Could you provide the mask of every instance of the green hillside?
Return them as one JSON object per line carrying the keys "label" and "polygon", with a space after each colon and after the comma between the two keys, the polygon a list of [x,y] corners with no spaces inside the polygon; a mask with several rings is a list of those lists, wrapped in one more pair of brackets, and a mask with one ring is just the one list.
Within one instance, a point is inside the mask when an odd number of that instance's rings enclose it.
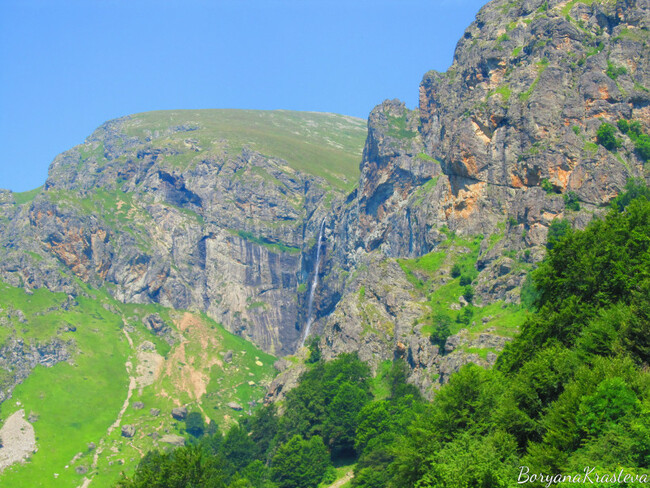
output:
{"label": "green hillside", "polygon": [[[325,178],[333,187],[343,190],[350,190],[357,182],[362,151],[366,136],[366,120],[342,115],[312,112],[241,110],[176,110],[172,111],[156,111],[133,115],[126,121],[124,129],[127,135],[143,139],[150,138],[152,147],[177,146],[180,153],[176,158],[176,164],[182,168],[194,161],[200,160],[205,153],[226,150],[231,154],[239,152],[246,146],[265,155],[284,159],[294,169]],[[191,130],[172,131],[181,127]]]}
{"label": "green hillside", "polygon": [[[10,326],[1,328],[3,342],[9,334],[22,339],[28,344],[44,344],[54,338],[71,343],[72,357],[51,367],[37,366],[29,377],[13,391],[12,398],[0,405],[0,417],[4,420],[21,408],[32,418],[37,450],[25,464],[12,465],[0,477],[0,485],[16,487],[79,486],[86,479],[92,479],[92,487],[111,486],[122,471],[131,471],[145,452],[151,448],[169,446],[161,439],[165,435],[189,436],[185,431],[185,422],[176,420],[171,415],[171,409],[183,405],[190,412],[198,412],[206,423],[209,419],[225,429],[260,404],[266,385],[274,377],[273,357],[260,351],[248,342],[227,332],[220,326],[205,316],[167,309],[156,305],[126,305],[113,300],[104,290],[94,290],[84,286],[85,293],[70,303],[67,295],[40,289],[28,294],[22,289],[0,284],[0,312]],[[159,337],[144,325],[143,319],[156,313],[170,330]],[[122,436],[121,427],[125,425],[135,426],[135,434],[130,439]],[[227,406],[230,401],[242,406],[243,410],[235,410]],[[24,323],[15,319],[17,309],[24,315]]]}

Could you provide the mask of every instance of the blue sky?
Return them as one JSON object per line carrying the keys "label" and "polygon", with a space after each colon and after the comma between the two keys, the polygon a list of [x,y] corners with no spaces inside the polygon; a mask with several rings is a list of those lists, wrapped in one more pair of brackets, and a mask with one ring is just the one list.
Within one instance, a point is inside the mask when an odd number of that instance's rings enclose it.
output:
{"label": "blue sky", "polygon": [[0,0],[0,187],[22,192],[44,184],[49,164],[57,154],[81,142],[101,123],[119,116],[151,110],[193,108],[285,109],[336,112],[365,118],[373,107],[388,98],[400,98],[410,107],[417,106],[418,86],[423,74],[430,69],[445,70],[451,63],[455,44],[486,0],[182,0],[76,0]]}

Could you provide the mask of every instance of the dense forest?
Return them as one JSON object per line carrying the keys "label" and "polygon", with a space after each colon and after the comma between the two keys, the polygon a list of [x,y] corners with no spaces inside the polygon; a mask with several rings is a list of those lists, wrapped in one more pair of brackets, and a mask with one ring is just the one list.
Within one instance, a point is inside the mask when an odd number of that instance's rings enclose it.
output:
{"label": "dense forest", "polygon": [[[599,473],[605,487],[609,476],[623,472],[630,478],[647,474],[650,467],[650,219],[650,190],[638,181],[631,181],[604,218],[594,220],[584,231],[574,230],[561,220],[550,229],[547,257],[531,275],[527,296],[532,309],[518,337],[507,346],[491,371],[469,364],[451,377],[430,403],[423,399],[416,388],[406,382],[407,364],[397,359],[383,379],[386,388],[379,396],[368,367],[354,355],[342,355],[332,362],[321,361],[315,341],[311,346],[311,367],[301,378],[299,386],[289,392],[282,406],[268,405],[223,435],[211,423],[207,427],[199,413],[188,415],[186,430],[194,440],[191,444],[169,452],[149,452],[132,476],[123,475],[119,488],[241,487],[270,488],[313,488],[333,478],[333,464],[343,459],[357,460],[352,487],[514,487],[519,480],[558,474],[587,476],[585,468],[592,469],[591,480]],[[635,486],[622,478],[618,486]]]}

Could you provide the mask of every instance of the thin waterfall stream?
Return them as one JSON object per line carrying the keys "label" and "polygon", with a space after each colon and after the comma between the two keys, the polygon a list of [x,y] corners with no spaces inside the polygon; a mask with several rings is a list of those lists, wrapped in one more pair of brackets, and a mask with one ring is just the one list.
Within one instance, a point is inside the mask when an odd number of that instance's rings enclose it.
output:
{"label": "thin waterfall stream", "polygon": [[313,278],[308,299],[308,306],[307,319],[305,331],[301,344],[301,347],[303,347],[310,330],[311,325],[313,322],[313,302],[316,289],[318,284],[320,265],[320,255],[325,223],[325,219],[323,219],[320,228],[317,244],[317,252]]}

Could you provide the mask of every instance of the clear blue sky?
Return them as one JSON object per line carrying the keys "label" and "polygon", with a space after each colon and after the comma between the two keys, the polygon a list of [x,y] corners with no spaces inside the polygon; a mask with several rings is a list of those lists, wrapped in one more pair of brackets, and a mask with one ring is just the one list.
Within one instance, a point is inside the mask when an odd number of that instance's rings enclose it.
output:
{"label": "clear blue sky", "polygon": [[44,184],[50,162],[59,153],[81,142],[102,122],[127,114],[160,109],[213,108],[285,109],[334,112],[365,118],[373,107],[387,98],[400,98],[410,107],[417,106],[418,86],[423,74],[430,69],[446,70],[451,62],[455,44],[486,0],[145,0],[0,0],[0,187],[22,192]]}

